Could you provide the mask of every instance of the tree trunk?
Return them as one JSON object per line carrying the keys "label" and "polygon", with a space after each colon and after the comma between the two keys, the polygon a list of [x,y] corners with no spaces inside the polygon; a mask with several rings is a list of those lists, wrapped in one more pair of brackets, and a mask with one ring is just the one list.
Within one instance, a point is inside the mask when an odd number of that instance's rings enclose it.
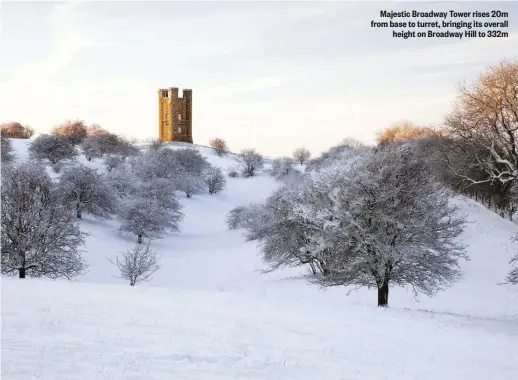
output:
{"label": "tree trunk", "polygon": [[80,206],[78,202],[76,205],[76,214],[77,218],[81,219],[82,215],[81,207]]}
{"label": "tree trunk", "polygon": [[138,234],[137,237],[137,243],[140,244],[142,243],[142,234]]}
{"label": "tree trunk", "polygon": [[19,277],[20,279],[24,279],[26,274],[26,270],[25,267],[21,267],[23,268],[19,268]]}
{"label": "tree trunk", "polygon": [[378,307],[388,307],[388,303],[389,287],[388,282],[385,281],[381,286],[378,286]]}

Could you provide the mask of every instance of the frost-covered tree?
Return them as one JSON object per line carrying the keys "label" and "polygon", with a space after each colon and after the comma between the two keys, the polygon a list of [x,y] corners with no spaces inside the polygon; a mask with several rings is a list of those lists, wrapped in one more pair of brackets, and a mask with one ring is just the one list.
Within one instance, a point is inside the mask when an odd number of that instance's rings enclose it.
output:
{"label": "frost-covered tree", "polygon": [[196,177],[202,177],[204,170],[210,167],[210,165],[207,160],[203,157],[199,151],[194,149],[179,149],[173,151],[173,156],[175,160],[177,167],[181,168],[182,172],[190,174]]}
{"label": "frost-covered tree", "polygon": [[175,193],[176,187],[174,183],[167,179],[161,178],[155,178],[148,181],[139,183],[135,193],[138,197],[147,198],[157,203],[159,207],[169,210],[175,213],[179,213],[181,206],[176,198]]}
{"label": "frost-covered tree", "polygon": [[243,149],[238,157],[238,161],[242,171],[243,176],[248,177],[254,176],[258,170],[262,168],[264,164],[263,157],[253,149]]}
{"label": "frost-covered tree", "polygon": [[62,196],[65,201],[73,205],[75,208],[77,218],[81,218],[84,211],[98,218],[105,218],[115,213],[117,202],[116,194],[105,178],[94,169],[89,168],[83,165],[77,165],[77,166],[66,168],[61,175],[57,186],[57,190]]}
{"label": "frost-covered tree", "polygon": [[297,148],[293,153],[293,158],[297,161],[302,165],[305,162],[311,157],[311,153],[310,152],[307,148],[301,147],[302,148]]}
{"label": "frost-covered tree", "polygon": [[149,198],[135,197],[123,202],[120,208],[119,214],[121,221],[119,232],[123,234],[132,234],[137,236],[137,243],[142,244],[143,238],[152,239],[158,239],[162,237],[164,233],[169,232],[179,231],[179,223],[184,215],[179,211],[173,212],[160,206],[155,200]]}
{"label": "frost-covered tree", "polygon": [[99,137],[95,135],[91,136],[88,136],[82,140],[81,144],[81,148],[84,154],[88,161],[91,161],[92,158],[98,158],[102,156],[102,151]]}
{"label": "frost-covered tree", "polygon": [[86,267],[81,255],[79,247],[84,244],[85,234],[81,232],[74,216],[69,209],[63,203],[44,167],[30,163],[17,166],[3,168],[1,194],[1,270],[4,275],[17,275],[21,278],[28,276],[56,278],[63,277],[69,279],[82,273]]}
{"label": "frost-covered tree", "polygon": [[463,247],[456,239],[462,231],[464,220],[449,203],[449,194],[429,173],[423,160],[407,146],[400,146],[370,154],[349,168],[337,164],[331,172],[324,172],[314,180],[296,187],[282,189],[267,200],[263,218],[249,228],[250,237],[261,241],[263,257],[273,268],[305,264],[321,266],[316,270],[312,267],[313,281],[323,286],[362,286],[378,288],[378,306],[388,306],[389,285],[410,286],[414,291],[430,295],[447,286],[461,276],[458,264],[459,259],[466,258]]}
{"label": "frost-covered tree", "polygon": [[222,156],[228,153],[228,149],[226,141],[220,138],[215,138],[210,140],[210,145],[214,150],[218,156]]}
{"label": "frost-covered tree", "polygon": [[65,159],[71,159],[77,156],[78,154],[75,148],[66,137],[62,136],[45,135],[41,135],[30,144],[29,149],[30,157],[34,159],[41,160],[48,159],[53,164]]}
{"label": "frost-covered tree", "polygon": [[13,151],[12,146],[11,140],[3,135],[1,137],[1,161],[2,163],[6,163],[11,162],[14,158],[12,151]]}
{"label": "frost-covered tree", "polygon": [[150,249],[150,244],[149,240],[147,244],[138,244],[124,253],[117,255],[116,260],[108,259],[111,263],[117,266],[120,272],[119,278],[129,281],[130,286],[135,286],[137,283],[149,280],[152,275],[160,268],[159,259],[156,253]]}
{"label": "frost-covered tree", "polygon": [[121,199],[128,198],[136,194],[140,184],[140,180],[133,171],[131,166],[129,165],[122,164],[111,171],[107,177],[108,182],[114,190],[120,200]]}
{"label": "frost-covered tree", "polygon": [[107,169],[110,173],[114,168],[116,168],[122,164],[124,160],[119,156],[112,156],[110,155],[105,158],[104,162]]}
{"label": "frost-covered tree", "polygon": [[296,169],[294,169],[294,160],[289,157],[281,157],[272,161],[272,165],[271,172],[272,176],[279,178],[283,178],[288,176],[292,174]]}
{"label": "frost-covered tree", "polygon": [[178,179],[176,186],[177,189],[184,192],[188,199],[193,195],[202,193],[205,189],[205,185],[204,180],[201,176],[195,175],[188,172],[184,172]]}
{"label": "frost-covered tree", "polygon": [[204,178],[205,182],[208,187],[209,194],[214,194],[223,190],[226,184],[226,179],[221,169],[216,167],[209,167],[204,174]]}

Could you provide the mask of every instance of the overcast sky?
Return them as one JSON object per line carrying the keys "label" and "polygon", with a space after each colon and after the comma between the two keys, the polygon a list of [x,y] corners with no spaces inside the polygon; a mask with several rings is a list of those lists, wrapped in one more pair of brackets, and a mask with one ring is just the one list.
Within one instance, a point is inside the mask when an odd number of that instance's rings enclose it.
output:
{"label": "overcast sky", "polygon": [[[0,122],[15,120],[31,126],[42,134],[64,119],[82,119],[89,124],[97,123],[111,131],[138,138],[157,137],[157,89],[171,87],[193,88],[193,136],[196,143],[205,144],[214,136],[225,138],[233,150],[251,147],[271,156],[291,154],[294,147],[305,146],[317,154],[349,136],[371,143],[377,131],[403,118],[419,123],[439,123],[451,107],[457,84],[463,80],[471,80],[486,67],[503,59],[518,59],[518,3],[475,3],[273,2],[117,2],[51,3],[1,2],[0,73]],[[369,21],[379,18],[379,9],[458,10],[467,11],[496,9],[510,12],[509,37],[488,39],[394,39],[390,29],[372,29]]]}

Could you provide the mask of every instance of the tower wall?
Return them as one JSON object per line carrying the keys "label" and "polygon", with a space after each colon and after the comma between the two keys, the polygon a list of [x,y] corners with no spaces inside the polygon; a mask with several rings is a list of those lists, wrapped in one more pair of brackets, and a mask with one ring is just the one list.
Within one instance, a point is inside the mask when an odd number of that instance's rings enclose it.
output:
{"label": "tower wall", "polygon": [[188,89],[183,90],[182,97],[179,97],[178,88],[171,87],[167,89],[161,89],[158,91],[159,99],[159,139],[166,142],[174,141],[193,142],[192,135],[192,90]]}

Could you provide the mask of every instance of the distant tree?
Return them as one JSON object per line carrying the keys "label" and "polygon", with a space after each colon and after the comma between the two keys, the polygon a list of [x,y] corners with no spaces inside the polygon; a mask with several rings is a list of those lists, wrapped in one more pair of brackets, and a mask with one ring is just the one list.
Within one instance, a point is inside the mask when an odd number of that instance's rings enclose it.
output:
{"label": "distant tree", "polygon": [[160,268],[159,261],[156,253],[150,250],[150,241],[146,245],[138,244],[124,253],[117,255],[116,260],[108,259],[111,263],[117,266],[120,272],[119,278],[129,281],[130,286],[134,286],[138,283],[146,281]]}
{"label": "distant tree", "polygon": [[123,163],[123,159],[119,156],[107,156],[104,161],[105,161],[105,165],[107,169],[109,172],[121,165]]}
{"label": "distant tree", "polygon": [[[114,190],[120,200],[134,196],[137,194],[139,187],[141,183],[139,179],[132,170],[131,166],[122,164],[111,170],[107,178],[109,184]],[[152,181],[148,181],[144,183],[148,183]]]}
{"label": "distant tree", "polygon": [[255,175],[257,171],[262,168],[264,164],[263,157],[253,149],[243,149],[238,157],[238,161],[241,167],[242,173],[245,177],[250,177]]}
{"label": "distant tree", "polygon": [[62,136],[68,138],[70,142],[74,145],[80,144],[83,139],[87,136],[87,127],[83,121],[79,120],[72,121],[68,120],[52,129],[51,134],[55,136]]}
{"label": "distant tree", "polygon": [[383,147],[390,143],[401,142],[411,140],[427,139],[439,135],[432,128],[419,126],[409,121],[400,121],[385,129],[378,134],[377,141],[379,146]]}
{"label": "distant tree", "polygon": [[308,160],[311,156],[311,154],[309,150],[303,147],[299,148],[298,148],[293,152],[293,156],[296,161],[298,161],[301,165]]}
{"label": "distant tree", "polygon": [[56,192],[52,181],[42,166],[31,163],[27,163],[14,167],[3,167],[1,193],[1,270],[3,274],[10,275],[18,274],[21,279],[27,276],[56,278],[63,277],[69,279],[82,273],[86,267],[78,248],[84,243],[85,234],[81,232],[79,227],[73,215]]}
{"label": "distant tree", "polygon": [[1,131],[1,135],[8,138],[26,139],[30,139],[35,133],[34,129],[28,126],[24,126],[18,122],[7,122],[9,123],[4,123],[0,125]]}
{"label": "distant tree", "polygon": [[210,165],[208,162],[201,154],[198,150],[189,148],[187,149],[181,149],[173,150],[173,154],[176,166],[180,168],[182,172],[190,174],[196,177],[201,177],[203,173]]}
{"label": "distant tree", "polygon": [[179,179],[176,186],[178,190],[183,191],[187,197],[187,198],[191,198],[193,195],[202,193],[205,189],[205,185],[203,177],[194,175],[185,171]]}
{"label": "distant tree", "polygon": [[90,136],[106,136],[111,134],[106,130],[104,129],[99,125],[97,124],[92,124],[92,125],[87,127],[87,135]]}
{"label": "distant tree", "polygon": [[165,178],[153,178],[148,181],[140,182],[137,187],[135,194],[139,197],[149,199],[157,203],[158,206],[166,210],[169,210],[175,213],[179,213],[181,209],[181,206],[177,199],[175,194],[176,188],[175,183]]}
{"label": "distant tree", "polygon": [[214,150],[216,152],[218,156],[222,156],[228,153],[228,149],[227,144],[224,139],[218,138],[214,138],[210,140],[210,145]]}
{"label": "distant tree", "polygon": [[152,239],[160,239],[166,231],[179,231],[179,223],[183,217],[182,212],[173,212],[160,206],[155,200],[147,198],[135,197],[124,202],[120,208],[121,225],[118,231],[123,234],[133,234],[137,236],[137,243],[142,244],[143,238]]}
{"label": "distant tree", "polygon": [[125,139],[121,138],[119,147],[118,148],[118,153],[122,159],[126,159],[128,157],[132,157],[136,156],[140,154],[140,150],[129,141]]}
{"label": "distant tree", "polygon": [[93,158],[98,158],[102,156],[102,151],[99,137],[94,135],[92,136],[86,136],[81,143],[81,147],[85,156],[89,162]]}
{"label": "distant tree", "polygon": [[41,135],[30,144],[29,149],[30,157],[34,159],[41,160],[48,159],[53,164],[65,159],[74,159],[78,154],[74,146],[70,143],[69,139],[63,136]]}
{"label": "distant tree", "polygon": [[289,157],[282,157],[274,160],[273,159],[271,172],[272,176],[279,178],[283,178],[288,176],[292,174],[296,169],[294,169],[294,160]]}
{"label": "distant tree", "polygon": [[209,194],[214,194],[223,190],[226,184],[226,180],[224,175],[221,169],[216,167],[210,167],[204,174],[204,178],[205,182],[208,187]]}
{"label": "distant tree", "polygon": [[57,187],[57,191],[62,195],[65,202],[70,202],[75,208],[77,218],[81,218],[84,211],[98,218],[106,218],[115,213],[117,202],[116,194],[109,185],[108,181],[95,170],[82,165],[66,168],[61,175]]}
{"label": "distant tree", "polygon": [[2,163],[6,163],[11,162],[14,158],[12,151],[13,151],[12,146],[11,140],[3,135],[1,135],[1,161]]}

